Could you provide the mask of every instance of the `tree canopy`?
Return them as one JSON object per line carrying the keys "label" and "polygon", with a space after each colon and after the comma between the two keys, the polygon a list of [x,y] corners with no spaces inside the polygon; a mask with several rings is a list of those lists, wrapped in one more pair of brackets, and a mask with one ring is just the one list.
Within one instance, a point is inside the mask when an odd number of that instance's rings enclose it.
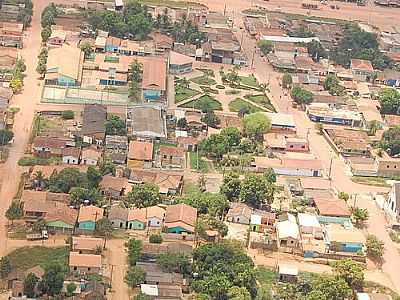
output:
{"label": "tree canopy", "polygon": [[159,187],[154,184],[146,183],[135,187],[132,191],[128,193],[127,201],[129,205],[139,208],[142,208],[151,206],[159,204],[160,202]]}
{"label": "tree canopy", "polygon": [[386,131],[384,133],[380,142],[380,147],[386,151],[389,155],[393,156],[397,156],[400,152],[400,126],[395,126],[397,127],[390,128]]}
{"label": "tree canopy", "polygon": [[326,78],[324,82],[324,89],[326,90],[332,95],[336,96],[340,96],[344,94],[344,87],[341,86],[339,80],[336,75],[329,74]]}
{"label": "tree canopy", "polygon": [[255,114],[246,115],[242,120],[243,125],[244,133],[251,138],[257,139],[258,138],[264,133],[268,132],[271,128],[271,122],[267,116],[265,114],[261,113],[253,113]]}
{"label": "tree canopy", "polygon": [[378,95],[380,104],[381,106],[380,112],[383,114],[392,114],[399,115],[400,113],[400,92],[395,89],[391,88],[385,88],[380,90]]}
{"label": "tree canopy", "polygon": [[106,134],[109,135],[120,135],[118,136],[126,135],[127,131],[125,122],[117,116],[111,116],[111,118],[110,119],[106,121],[105,125],[106,129]]}
{"label": "tree canopy", "polygon": [[266,55],[272,51],[273,47],[273,43],[270,41],[264,40],[260,40],[257,44],[257,45],[260,49],[263,54]]}
{"label": "tree canopy", "polygon": [[5,129],[1,129],[0,132],[0,145],[6,145],[11,141],[14,136],[13,132],[9,130]]}
{"label": "tree canopy", "polygon": [[313,93],[302,88],[298,86],[295,86],[291,91],[291,96],[296,103],[304,105],[306,104],[310,104],[312,102],[313,98]]}
{"label": "tree canopy", "polygon": [[62,289],[66,271],[60,264],[51,264],[45,268],[45,272],[40,282],[39,281],[38,287],[41,292],[50,296],[58,295],[61,291]]}
{"label": "tree canopy", "polygon": [[381,260],[385,252],[384,243],[380,240],[374,235],[369,235],[367,236],[366,245],[366,251],[368,256],[373,259],[377,260]]}

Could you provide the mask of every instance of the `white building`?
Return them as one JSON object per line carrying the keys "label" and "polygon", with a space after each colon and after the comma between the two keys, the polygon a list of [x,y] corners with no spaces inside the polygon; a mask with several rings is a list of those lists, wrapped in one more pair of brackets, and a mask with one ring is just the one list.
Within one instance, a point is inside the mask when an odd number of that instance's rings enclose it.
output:
{"label": "white building", "polygon": [[384,211],[395,221],[397,221],[400,217],[400,182],[397,182],[393,184],[393,185],[387,199],[385,200],[384,205]]}
{"label": "white building", "polygon": [[317,216],[309,214],[301,213],[298,214],[298,219],[300,230],[301,233],[306,234],[312,234],[314,237],[323,239],[323,235],[322,228],[318,220]]}

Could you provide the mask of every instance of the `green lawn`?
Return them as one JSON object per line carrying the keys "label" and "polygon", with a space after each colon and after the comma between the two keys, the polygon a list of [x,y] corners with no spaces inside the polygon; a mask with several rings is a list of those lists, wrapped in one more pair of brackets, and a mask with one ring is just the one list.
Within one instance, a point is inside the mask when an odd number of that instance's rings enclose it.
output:
{"label": "green lawn", "polygon": [[238,112],[245,108],[247,108],[251,114],[252,113],[263,111],[261,109],[247,102],[242,99],[238,98],[237,98],[229,103],[229,108],[231,112]]}
{"label": "green lawn", "polygon": [[68,254],[68,247],[55,247],[51,248],[39,246],[35,246],[33,247],[25,247],[19,248],[10,253],[8,256],[10,259],[12,267],[17,269],[23,271],[27,270],[35,266],[39,265],[44,268],[48,265],[54,263],[58,263],[64,266],[67,266]]}
{"label": "green lawn", "polygon": [[257,88],[259,87],[259,84],[257,80],[254,76],[250,75],[248,76],[239,76],[241,84],[252,87]]}
{"label": "green lawn", "polygon": [[199,85],[208,85],[206,86],[215,85],[217,83],[214,79],[208,76],[204,75],[202,76],[201,76],[190,79],[193,82]]}
{"label": "green lawn", "polygon": [[276,111],[274,107],[270,101],[268,97],[262,94],[258,94],[260,95],[246,95],[245,98],[257,104],[261,105],[267,109],[273,112],[277,112]]}
{"label": "green lawn", "polygon": [[198,163],[198,170],[202,172],[208,172],[209,168],[208,163],[205,161],[204,161],[200,156],[198,160],[197,153],[195,152],[191,152],[189,153],[190,159],[190,163],[191,169],[197,170],[197,161]]}
{"label": "green lawn", "polygon": [[185,86],[177,85],[175,88],[175,103],[178,103],[185,100],[197,95],[201,93],[199,91],[184,87]]}
{"label": "green lawn", "polygon": [[192,108],[202,110],[222,110],[222,106],[221,103],[214,98],[208,95],[203,95],[197,99],[181,105],[181,107],[186,108]]}

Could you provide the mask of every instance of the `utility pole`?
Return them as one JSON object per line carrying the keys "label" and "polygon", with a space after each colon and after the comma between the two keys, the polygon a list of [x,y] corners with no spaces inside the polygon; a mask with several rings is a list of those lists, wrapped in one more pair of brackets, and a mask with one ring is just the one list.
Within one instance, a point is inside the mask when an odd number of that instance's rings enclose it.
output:
{"label": "utility pole", "polygon": [[252,56],[251,69],[252,69],[254,65],[254,61],[256,49],[256,46],[254,46],[253,55]]}
{"label": "utility pole", "polygon": [[329,173],[329,179],[331,182],[331,176],[332,166],[333,158],[332,156],[330,160]]}

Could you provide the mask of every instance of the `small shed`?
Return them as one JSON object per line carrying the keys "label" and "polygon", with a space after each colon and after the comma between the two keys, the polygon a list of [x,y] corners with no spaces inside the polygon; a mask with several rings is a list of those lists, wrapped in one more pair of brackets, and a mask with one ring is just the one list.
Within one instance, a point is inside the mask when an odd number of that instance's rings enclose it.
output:
{"label": "small shed", "polygon": [[297,281],[298,272],[298,268],[296,266],[292,265],[283,264],[279,264],[278,267],[279,281],[282,282],[293,283]]}

